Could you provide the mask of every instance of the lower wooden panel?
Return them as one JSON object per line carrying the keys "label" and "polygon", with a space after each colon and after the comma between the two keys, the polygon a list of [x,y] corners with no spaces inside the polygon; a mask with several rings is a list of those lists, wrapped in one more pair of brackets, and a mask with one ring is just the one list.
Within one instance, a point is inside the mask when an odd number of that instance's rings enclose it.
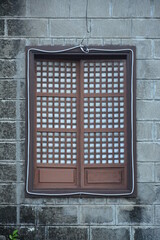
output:
{"label": "lower wooden panel", "polygon": [[88,169],[90,168],[86,169],[85,169],[84,173],[85,177],[84,187],[99,188],[103,189],[102,188],[106,189],[106,188],[110,189],[116,188],[116,189],[125,187],[125,173],[124,168],[100,168],[96,168]]}
{"label": "lower wooden panel", "polygon": [[42,183],[73,183],[75,181],[74,176],[74,171],[76,170],[72,169],[40,169],[39,172],[39,182]]}
{"label": "lower wooden panel", "polygon": [[76,188],[77,186],[77,169],[75,168],[38,168],[37,170],[37,174],[35,174],[34,188],[37,189],[42,189],[46,188],[49,189],[53,189],[72,188]]}

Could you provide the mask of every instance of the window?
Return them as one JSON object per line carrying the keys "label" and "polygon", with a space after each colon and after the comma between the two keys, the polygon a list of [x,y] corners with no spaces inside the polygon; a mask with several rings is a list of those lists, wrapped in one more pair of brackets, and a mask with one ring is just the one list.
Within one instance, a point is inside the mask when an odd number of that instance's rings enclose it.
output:
{"label": "window", "polygon": [[27,48],[27,107],[28,111],[27,120],[27,174],[26,189],[28,194],[37,195],[59,196],[63,195],[78,195],[83,194],[105,196],[134,196],[135,192],[135,158],[136,154],[135,147],[135,66],[134,62],[135,54],[135,47],[88,48],[82,46],[78,47],[62,48],[51,47]]}

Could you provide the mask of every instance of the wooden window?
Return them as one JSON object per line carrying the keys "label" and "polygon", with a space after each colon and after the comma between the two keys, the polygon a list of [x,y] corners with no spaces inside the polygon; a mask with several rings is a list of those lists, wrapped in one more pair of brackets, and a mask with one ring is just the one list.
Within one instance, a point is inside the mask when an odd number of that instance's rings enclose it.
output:
{"label": "wooden window", "polygon": [[134,62],[135,54],[135,47],[86,48],[82,47],[73,47],[66,49],[49,47],[31,48],[27,47],[27,132],[27,142],[26,146],[27,164],[27,174],[26,189],[28,194],[37,195],[49,195],[53,196],[66,195],[78,195],[83,194],[105,196],[135,196],[135,159],[136,155],[135,142],[135,66]]}

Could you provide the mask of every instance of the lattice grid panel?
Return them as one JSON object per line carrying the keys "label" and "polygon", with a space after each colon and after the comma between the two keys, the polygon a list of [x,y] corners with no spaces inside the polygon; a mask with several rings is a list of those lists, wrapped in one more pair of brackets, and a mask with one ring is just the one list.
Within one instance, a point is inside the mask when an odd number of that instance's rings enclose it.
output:
{"label": "lattice grid panel", "polygon": [[77,160],[77,142],[76,133],[63,133],[43,132],[37,132],[36,145],[37,146],[36,151],[37,149],[36,155],[37,163],[42,164],[69,164],[76,164]]}
{"label": "lattice grid panel", "polygon": [[76,131],[77,127],[77,63],[70,61],[51,61],[43,60],[41,61],[37,61],[35,66],[36,70],[36,126],[37,130],[36,143],[36,160],[37,164],[76,164],[77,160],[77,135]]}
{"label": "lattice grid panel", "polygon": [[85,94],[92,93],[124,93],[124,74],[125,76],[124,70],[125,72],[124,66],[124,62],[122,61],[114,61],[110,62],[88,62],[84,63],[84,92]]}
{"label": "lattice grid panel", "polygon": [[125,61],[121,60],[115,60],[111,61],[88,61],[84,62],[84,102],[83,106],[84,118],[84,164],[125,164],[125,145],[124,141],[125,127],[125,110],[126,106],[125,99]]}
{"label": "lattice grid panel", "polygon": [[112,132],[94,133],[86,133],[85,131],[84,136],[84,163],[87,164],[107,164],[105,163],[112,164],[116,164],[121,163],[122,165],[125,161],[125,151],[124,136],[124,132],[116,132],[110,133]]}
{"label": "lattice grid panel", "polygon": [[40,61],[36,63],[36,76],[37,84],[36,88],[37,93],[62,93],[75,94],[76,92],[77,85],[76,84],[76,63],[72,62],[60,62]]}
{"label": "lattice grid panel", "polygon": [[109,128],[124,128],[124,97],[93,97],[95,98],[89,97],[91,98],[84,98],[84,129],[88,128],[92,129],[96,128],[104,128],[102,129]]}
{"label": "lattice grid panel", "polygon": [[37,128],[51,128],[49,129],[56,128],[60,128],[65,129],[63,128],[70,129],[76,129],[77,120],[76,118],[77,112],[76,108],[77,106],[76,102],[76,98],[72,97],[39,97],[38,95],[37,100],[37,120],[36,118],[37,124]]}

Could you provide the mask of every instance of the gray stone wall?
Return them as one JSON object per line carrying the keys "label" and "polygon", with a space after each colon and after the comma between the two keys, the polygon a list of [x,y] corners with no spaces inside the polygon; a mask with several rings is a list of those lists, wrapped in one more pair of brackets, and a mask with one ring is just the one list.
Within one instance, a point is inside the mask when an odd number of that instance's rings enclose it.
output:
{"label": "gray stone wall", "polygon": [[[22,239],[39,240],[102,240],[108,239],[115,240],[159,240],[160,236],[160,0],[56,0],[0,0],[0,7],[0,235],[0,239],[5,239],[13,229],[18,228]],[[79,45],[84,37],[84,44],[90,45],[123,44],[129,44],[137,46],[137,112],[136,116],[137,120],[137,198],[128,199],[124,198],[39,198],[30,199],[25,197],[25,76],[25,45]]]}

